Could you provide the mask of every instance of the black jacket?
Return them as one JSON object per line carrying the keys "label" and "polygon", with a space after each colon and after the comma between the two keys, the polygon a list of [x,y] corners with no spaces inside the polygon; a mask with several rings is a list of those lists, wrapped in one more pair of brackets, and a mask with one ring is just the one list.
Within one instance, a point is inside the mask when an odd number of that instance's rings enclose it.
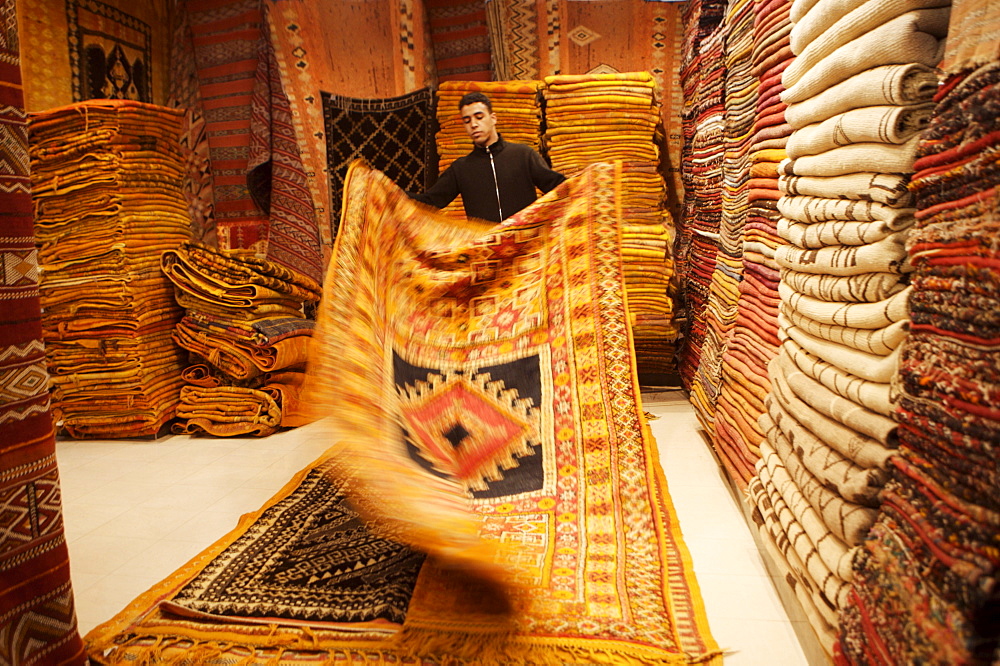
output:
{"label": "black jacket", "polygon": [[566,179],[563,175],[550,169],[541,156],[528,145],[504,141],[501,135],[489,148],[477,146],[468,154],[454,161],[440,176],[434,185],[422,194],[408,193],[413,199],[443,209],[461,193],[466,216],[498,222],[511,216],[535,201],[537,188],[543,192],[549,191]]}

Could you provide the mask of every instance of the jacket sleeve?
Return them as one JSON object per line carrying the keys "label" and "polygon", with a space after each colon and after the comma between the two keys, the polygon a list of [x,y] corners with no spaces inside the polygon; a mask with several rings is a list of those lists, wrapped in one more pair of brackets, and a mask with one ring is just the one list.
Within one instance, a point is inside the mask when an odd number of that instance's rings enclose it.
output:
{"label": "jacket sleeve", "polygon": [[452,164],[444,171],[433,185],[422,193],[406,192],[410,198],[425,204],[433,206],[439,209],[443,208],[453,201],[459,194],[458,182]]}
{"label": "jacket sleeve", "polygon": [[566,179],[564,175],[556,171],[552,170],[538,152],[531,150],[529,157],[529,166],[532,182],[538,189],[545,193],[553,189]]}

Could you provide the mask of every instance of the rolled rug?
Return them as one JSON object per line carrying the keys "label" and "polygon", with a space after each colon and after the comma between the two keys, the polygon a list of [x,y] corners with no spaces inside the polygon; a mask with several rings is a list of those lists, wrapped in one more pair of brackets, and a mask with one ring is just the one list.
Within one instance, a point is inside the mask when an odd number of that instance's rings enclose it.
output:
{"label": "rolled rug", "polygon": [[758,421],[768,440],[780,453],[789,450],[794,451],[815,476],[829,487],[836,490],[841,496],[853,502],[874,508],[878,506],[878,495],[889,476],[887,471],[877,467],[869,468],[862,467],[832,448],[799,423],[774,400],[769,398],[766,402],[766,412],[761,415]]}
{"label": "rolled rug", "polygon": [[912,217],[900,219],[905,225],[893,226],[881,221],[829,221],[810,224],[793,221],[781,216],[778,221],[777,230],[781,238],[802,249],[819,249],[825,247],[838,245],[849,246],[859,246],[878,242],[899,231],[913,225],[916,220]]}
{"label": "rolled rug", "polygon": [[778,178],[777,185],[782,193],[791,196],[796,195],[828,198],[877,202],[894,207],[913,207],[913,194],[908,190],[909,176],[901,174],[888,174],[869,172],[860,172],[827,177],[783,175]]}
{"label": "rolled rug", "polygon": [[902,274],[895,272],[874,272],[848,276],[823,275],[798,271],[782,267],[779,278],[794,292],[821,301],[867,303],[881,301],[906,288]]}
{"label": "rolled rug", "polygon": [[812,336],[878,355],[888,355],[898,347],[907,336],[910,320],[901,320],[879,329],[864,329],[819,322],[794,309],[788,303],[782,303],[781,312],[793,324]]}
{"label": "rolled rug", "polygon": [[789,158],[795,159],[804,155],[813,155],[845,145],[855,143],[882,143],[901,144],[926,127],[930,119],[934,103],[908,105],[884,105],[856,108],[800,128],[789,137],[785,148]]}
{"label": "rolled rug", "polygon": [[887,355],[872,354],[810,335],[800,328],[792,324],[783,315],[779,314],[779,324],[781,332],[791,338],[803,349],[847,373],[868,381],[881,384],[888,384],[898,371],[901,346]]}
{"label": "rolled rug", "polygon": [[874,142],[850,144],[832,149],[815,155],[807,155],[794,159],[786,159],[780,162],[777,168],[778,176],[836,176],[853,173],[869,172],[875,167],[880,173],[899,174],[909,174],[913,172],[913,167],[920,141],[919,133],[901,144],[873,143]]}
{"label": "rolled rug", "polygon": [[930,102],[937,90],[939,78],[935,69],[931,66],[911,62],[904,64],[889,64],[876,66],[856,74],[801,101],[789,104],[785,111],[786,122],[796,129],[818,122],[851,109],[879,105],[905,105]]}
{"label": "rolled rug", "polygon": [[894,233],[877,242],[859,246],[830,246],[818,249],[803,249],[790,245],[784,245],[778,248],[775,254],[775,260],[781,267],[807,273],[843,276],[858,275],[873,272],[908,272],[910,268],[905,247],[906,231]]}
{"label": "rolled rug", "polygon": [[824,57],[798,78],[789,75],[789,69],[782,75],[786,89],[781,99],[789,104],[805,100],[856,74],[881,65],[918,63],[933,67],[940,61],[944,51],[944,38],[947,34],[949,7],[907,12],[840,46]]}
{"label": "rolled rug", "polygon": [[888,383],[873,382],[851,374],[826,361],[822,358],[805,350],[800,344],[793,339],[784,334],[781,347],[804,373],[818,381],[826,387],[840,395],[885,416],[891,415],[894,409],[890,399],[890,387]]}
{"label": "rolled rug", "polygon": [[[785,86],[790,86],[802,78],[805,73],[840,47],[873,31],[906,13],[918,10],[947,7],[951,4],[950,0],[868,0],[843,13],[852,3],[837,0],[828,3],[822,0],[804,17],[802,29],[797,23],[796,57],[785,72]],[[827,23],[832,19],[836,19],[811,39],[803,37],[804,31],[812,35],[819,24]],[[838,4],[843,6],[827,9],[827,4]],[[837,13],[828,13],[831,9]],[[944,29],[946,34],[947,24]]]}

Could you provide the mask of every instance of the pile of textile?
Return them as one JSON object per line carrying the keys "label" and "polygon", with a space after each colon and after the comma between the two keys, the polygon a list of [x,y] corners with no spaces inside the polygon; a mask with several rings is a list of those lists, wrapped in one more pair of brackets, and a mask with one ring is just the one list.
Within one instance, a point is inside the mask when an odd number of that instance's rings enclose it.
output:
{"label": "pile of textile", "polygon": [[[698,367],[690,385],[690,399],[700,422],[711,438],[716,439],[716,411],[722,387],[722,358],[732,336],[737,312],[738,286],[742,278],[742,237],[747,216],[750,172],[750,145],[756,113],[758,79],[753,75],[752,64],[754,2],[750,0],[737,0],[729,4],[720,30],[726,34],[725,58],[723,154],[722,169],[723,186],[721,194],[722,215],[719,230],[719,243],[704,313],[705,331]],[[751,388],[749,400],[756,400]]]}
{"label": "pile of textile", "polygon": [[670,284],[674,271],[672,251],[674,236],[673,222],[665,204],[666,186],[659,169],[660,149],[657,142],[662,141],[662,125],[655,81],[649,72],[550,76],[545,78],[545,96],[546,144],[553,168],[568,176],[574,175],[589,165],[601,161],[619,160],[623,162],[622,212],[625,223],[622,230],[622,250],[626,273],[626,285],[637,359],[644,372],[667,373],[675,370],[674,343],[677,337]]}
{"label": "pile of textile", "polygon": [[[766,434],[749,488],[764,543],[793,586],[824,649],[833,652],[839,610],[848,606],[854,562],[877,516],[881,492],[898,445],[890,395],[908,325],[909,267],[905,243],[916,218],[907,188],[920,131],[926,124],[937,79],[933,67],[941,58],[949,8],[914,9],[894,1],[794,0],[790,12],[790,44],[795,57],[782,72],[785,118],[793,130],[784,147],[788,157],[779,163],[778,233],[785,242],[774,255],[780,268],[779,353],[769,364],[770,391],[759,425]],[[943,5],[948,0],[927,0],[923,5]]]}
{"label": "pile of textile", "polygon": [[189,239],[189,217],[182,189],[184,166],[179,146],[182,111],[129,101],[95,100],[32,114],[30,121],[30,152],[45,342],[53,393],[53,409],[60,431],[78,438],[150,437],[158,435],[174,414],[181,385],[182,353],[171,340],[171,331],[181,314],[171,295],[171,286],[159,269],[159,254]]}
{"label": "pile of textile", "polygon": [[680,78],[684,99],[682,118],[684,141],[681,169],[685,192],[683,225],[680,230],[676,261],[678,274],[682,276],[682,343],[680,347],[678,364],[683,385],[690,390],[701,359],[701,351],[707,332],[705,317],[711,279],[715,269],[722,212],[723,166],[725,118],[724,91],[726,62],[724,56],[725,31],[720,29],[726,6],[724,0],[691,0],[684,7],[685,37]]}
{"label": "pile of textile", "polygon": [[[469,153],[473,148],[473,144],[463,125],[458,106],[461,99],[467,92],[482,92],[490,98],[493,110],[497,117],[496,130],[507,140],[528,145],[536,150],[541,151],[541,133],[542,113],[540,91],[543,85],[541,81],[484,82],[466,81],[443,81],[438,89],[436,110],[439,129],[436,135],[436,143],[439,156],[439,172],[443,172],[455,160]],[[464,210],[460,194],[452,203],[443,209],[448,214],[464,217]]]}
{"label": "pile of textile", "polygon": [[778,185],[777,164],[786,157],[785,145],[792,130],[784,118],[785,105],[779,97],[782,91],[781,74],[793,58],[790,47],[790,0],[756,0],[753,33],[753,48],[749,55],[753,76],[758,82],[755,119],[753,123],[747,170],[747,212],[740,240],[742,251],[742,279],[739,284],[736,319],[721,361],[721,384],[715,421],[714,445],[729,475],[743,489],[755,473],[754,465],[760,457],[759,442],[765,436],[757,421],[766,410],[764,402],[771,389],[766,368],[778,349],[779,268],[774,258],[781,241],[777,231],[777,201],[781,195]]}
{"label": "pile of textile", "polygon": [[930,126],[922,133],[911,189],[916,198],[916,220],[906,247],[913,265],[910,334],[902,345],[896,412],[901,453],[890,462],[891,478],[882,493],[881,512],[856,563],[850,602],[842,613],[839,662],[857,664],[905,663],[1000,664],[1000,492],[1000,362],[1000,219],[997,214],[1000,194],[1000,51],[995,37],[1000,21],[1000,6],[959,0],[954,5],[945,66],[948,77],[938,92]]}
{"label": "pile of textile", "polygon": [[192,353],[194,361],[184,371],[177,416],[181,421],[173,427],[176,433],[222,436],[268,435],[283,427],[293,427],[305,423],[298,402],[314,322],[304,316],[304,305],[318,303],[320,290],[316,281],[252,254],[218,250],[191,242],[161,254],[162,271],[174,285],[177,303],[187,311],[171,333],[176,344]]}

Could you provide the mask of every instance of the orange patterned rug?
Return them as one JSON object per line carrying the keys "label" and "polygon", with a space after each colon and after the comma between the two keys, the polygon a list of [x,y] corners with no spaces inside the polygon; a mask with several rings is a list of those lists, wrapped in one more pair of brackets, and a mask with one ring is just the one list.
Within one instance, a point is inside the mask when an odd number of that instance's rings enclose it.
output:
{"label": "orange patterned rug", "polygon": [[98,663],[163,661],[256,664],[556,664],[609,663],[646,664],[721,663],[721,653],[708,631],[703,606],[640,402],[623,286],[619,164],[595,164],[498,227],[461,222],[415,203],[381,173],[356,162],[346,177],[343,221],[326,280],[310,367],[309,402],[326,418],[310,426],[331,439],[328,454],[292,479],[261,511],[245,516],[237,528],[86,637],[88,653]]}

